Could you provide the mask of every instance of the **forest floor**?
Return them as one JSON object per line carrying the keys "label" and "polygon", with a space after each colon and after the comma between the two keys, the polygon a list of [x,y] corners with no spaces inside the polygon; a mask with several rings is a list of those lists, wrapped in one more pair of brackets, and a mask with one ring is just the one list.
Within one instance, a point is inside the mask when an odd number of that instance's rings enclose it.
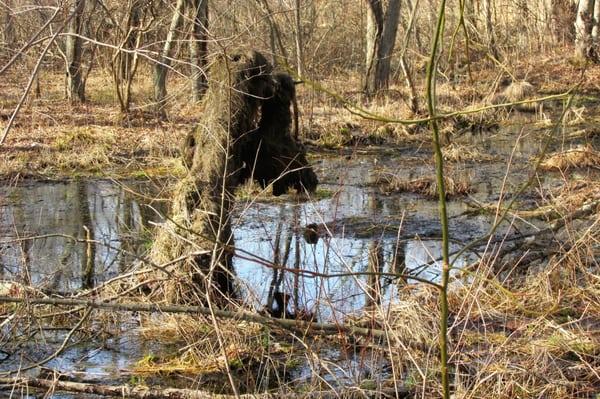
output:
{"label": "forest floor", "polygon": [[[189,101],[186,81],[175,76],[170,79],[170,100],[167,119],[162,120],[155,115],[150,100],[152,90],[150,77],[141,72],[133,89],[132,111],[126,115],[120,112],[110,75],[102,70],[93,70],[87,83],[87,103],[73,106],[64,98],[64,79],[61,71],[43,73],[39,78],[40,96],[27,100],[14,122],[0,151],[4,161],[0,164],[0,180],[30,177],[44,179],[60,179],[80,176],[126,178],[177,176],[185,172],[179,158],[181,139],[201,120],[202,106]],[[555,54],[527,58],[514,65],[512,75],[517,84],[509,95],[501,80],[509,75],[493,64],[481,62],[471,64],[471,80],[464,76],[462,82],[438,82],[438,109],[442,113],[468,110],[468,114],[452,116],[443,120],[442,127],[446,143],[461,132],[470,129],[483,129],[497,124],[511,122],[510,108],[496,108],[480,112],[469,112],[500,102],[520,100],[564,93],[574,88],[578,95],[567,122],[587,124],[598,120],[600,100],[600,65],[579,65],[559,51]],[[423,89],[417,86],[420,111],[416,115],[409,110],[406,89],[401,85],[394,85],[379,97],[367,101],[357,88],[361,85],[359,76],[341,74],[335,77],[308,83],[300,87],[298,95],[301,112],[302,137],[313,151],[381,145],[421,145],[430,141],[430,135],[424,113]],[[5,128],[28,80],[28,74],[13,70],[11,77],[1,82],[0,117]],[[549,123],[553,108],[560,107],[561,101],[556,99],[543,105],[535,104],[528,108],[532,120],[542,125]],[[423,75],[419,69],[414,75]]]}

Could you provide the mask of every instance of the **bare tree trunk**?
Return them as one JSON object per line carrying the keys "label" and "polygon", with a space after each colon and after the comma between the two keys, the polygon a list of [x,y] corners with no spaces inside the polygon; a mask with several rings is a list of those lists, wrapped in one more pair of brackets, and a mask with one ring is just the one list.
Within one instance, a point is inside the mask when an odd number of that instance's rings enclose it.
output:
{"label": "bare tree trunk", "polygon": [[208,0],[190,0],[191,12],[190,20],[193,21],[193,24],[189,48],[190,48],[190,62],[192,66],[191,76],[192,84],[192,97],[194,101],[200,101],[207,88],[207,69],[209,13]]}
{"label": "bare tree trunk", "polygon": [[599,42],[600,26],[599,27],[600,21],[600,0],[595,0],[593,10],[593,21],[591,35],[592,43],[594,54],[597,59],[599,54],[598,49]]}
{"label": "bare tree trunk", "polygon": [[365,291],[365,309],[369,310],[373,310],[375,306],[381,304],[381,283],[379,274],[383,271],[384,264],[383,249],[379,240],[374,240],[371,244],[368,254],[368,272],[369,272],[366,290]]}
{"label": "bare tree trunk", "polygon": [[413,29],[416,29],[415,24],[417,9],[418,11],[419,0],[415,1],[414,5],[412,5],[410,0],[407,0],[407,4],[411,11],[405,28],[404,29],[404,37],[402,46],[400,50],[399,61],[400,59],[400,67],[405,78],[405,82],[406,86],[409,91],[409,105],[411,110],[414,114],[418,113],[418,100],[410,66],[406,59],[406,52],[408,48],[411,33]]}
{"label": "bare tree trunk", "polygon": [[389,0],[388,7],[384,14],[381,0],[369,0],[367,32],[367,68],[365,84],[365,91],[369,94],[375,93],[380,90],[388,87],[389,82],[391,58],[394,48],[399,20],[400,10],[400,0]]}
{"label": "bare tree trunk", "polygon": [[12,1],[8,0],[3,8],[3,26],[2,39],[5,48],[7,48],[14,45],[15,38],[14,35],[14,30],[12,10]]}
{"label": "bare tree trunk", "polygon": [[71,10],[71,18],[68,29],[68,34],[65,45],[65,51],[67,59],[66,84],[66,94],[68,99],[72,102],[80,101],[85,103],[85,87],[82,75],[82,67],[81,63],[82,55],[82,40],[79,36],[82,26],[82,17],[86,1],[84,0],[74,0]]}
{"label": "bare tree trunk", "polygon": [[497,48],[493,26],[493,5],[492,0],[483,0],[482,4],[485,21],[485,30],[486,34],[487,46],[491,54],[499,61],[499,53]]}
{"label": "bare tree trunk", "polygon": [[[138,0],[133,0],[128,14],[126,27],[127,31],[127,36],[125,41],[125,45],[128,50],[135,50],[141,28],[142,6],[142,2]],[[133,54],[128,52],[121,55],[121,75],[124,79],[129,80],[133,72],[133,66],[135,54]]]}
{"label": "bare tree trunk", "polygon": [[182,25],[185,0],[177,0],[176,6],[173,15],[167,36],[159,59],[155,67],[154,76],[154,99],[159,112],[163,117],[165,113],[164,107],[166,102],[167,91],[166,86],[166,80],[169,67],[171,63],[170,59],[172,51],[173,43],[175,36]]}
{"label": "bare tree trunk", "polygon": [[[124,22],[122,31],[125,35],[124,39],[118,36],[116,41],[118,47],[112,59],[111,65],[117,96],[120,104],[121,112],[128,114],[131,100],[131,86],[137,70],[138,62],[138,54],[129,52],[136,50],[140,44],[143,30],[142,23],[143,16],[142,1],[138,0],[131,0],[129,5],[128,10],[124,18]],[[121,47],[124,49],[130,51],[121,51]]]}
{"label": "bare tree trunk", "polygon": [[373,79],[375,67],[377,51],[377,47],[381,40],[381,36],[383,32],[383,8],[380,0],[368,0],[366,34],[366,65],[364,91],[369,95],[373,90]]}
{"label": "bare tree trunk", "polygon": [[280,30],[276,22],[273,17],[273,13],[270,8],[268,0],[257,0],[257,1],[266,14],[267,20],[269,24],[272,55],[272,63],[274,66],[278,65],[277,59],[277,55],[276,46],[279,49],[280,55],[283,59],[284,64],[287,65],[288,61],[288,55],[282,40]]}
{"label": "bare tree trunk", "polygon": [[303,76],[304,72],[303,61],[304,63],[303,54],[303,43],[301,19],[301,0],[296,0],[295,3],[295,37],[296,51],[297,69],[297,73],[299,77]]}
{"label": "bare tree trunk", "polygon": [[591,35],[592,31],[592,14],[594,7],[594,0],[579,0],[575,25],[575,46],[576,56],[582,58],[590,58],[592,55],[592,39]]}
{"label": "bare tree trunk", "polygon": [[94,230],[92,216],[89,208],[90,206],[87,191],[86,184],[81,180],[77,182],[77,194],[78,198],[79,212],[81,219],[82,236],[86,239],[85,250],[81,259],[82,273],[82,289],[88,289],[93,288],[95,275],[95,257]]}
{"label": "bare tree trunk", "polygon": [[381,42],[378,53],[378,61],[376,65],[376,83],[375,88],[378,89],[388,87],[389,83],[391,56],[393,52],[396,39],[397,30],[399,22],[400,8],[400,0],[390,0],[386,12],[384,20],[383,33],[381,38]]}

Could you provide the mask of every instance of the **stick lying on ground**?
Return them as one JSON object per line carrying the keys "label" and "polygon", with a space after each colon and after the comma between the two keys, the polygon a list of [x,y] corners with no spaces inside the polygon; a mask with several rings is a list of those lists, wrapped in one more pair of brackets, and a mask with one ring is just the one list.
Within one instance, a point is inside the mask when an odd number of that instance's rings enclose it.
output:
{"label": "stick lying on ground", "polygon": [[[381,338],[389,338],[389,333],[383,330],[330,323],[316,323],[305,321],[272,318],[241,310],[235,311],[229,311],[218,309],[211,309],[199,306],[165,305],[138,303],[113,303],[98,301],[75,299],[51,298],[20,298],[4,296],[0,296],[0,303],[22,303],[30,305],[42,304],[59,306],[63,305],[70,306],[85,306],[90,308],[145,312],[170,313],[199,314],[223,318],[244,320],[261,324],[275,326],[295,332],[309,333],[309,332],[327,335],[343,334]],[[418,342],[411,342],[408,346],[428,352],[436,349]]]}
{"label": "stick lying on ground", "polygon": [[[65,381],[18,377],[14,378],[0,378],[0,390],[4,387],[17,391],[16,386],[42,388],[52,391],[64,391],[125,398],[144,399],[225,399],[236,398],[234,395],[218,394],[205,391],[186,389],[122,385],[118,386],[103,385]],[[302,399],[356,398],[385,397],[403,398],[408,397],[410,390],[401,387],[396,390],[391,389],[374,391],[355,388],[346,388],[339,390],[317,391],[302,393],[286,393],[286,397]],[[243,394],[236,397],[242,399],[260,399],[281,398],[281,393],[259,393],[257,394]]]}

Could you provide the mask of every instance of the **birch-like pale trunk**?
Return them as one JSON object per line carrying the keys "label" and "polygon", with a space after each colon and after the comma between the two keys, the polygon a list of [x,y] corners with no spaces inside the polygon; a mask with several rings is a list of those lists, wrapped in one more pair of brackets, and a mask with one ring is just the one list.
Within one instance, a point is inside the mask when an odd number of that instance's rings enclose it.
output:
{"label": "birch-like pale trunk", "polygon": [[593,20],[591,33],[592,45],[596,56],[598,56],[598,52],[597,48],[599,44],[600,26],[600,0],[595,0],[593,10]]}
{"label": "birch-like pale trunk", "polygon": [[579,0],[575,25],[575,48],[576,56],[580,58],[588,58],[591,56],[592,42],[592,14],[594,7],[594,0]]}

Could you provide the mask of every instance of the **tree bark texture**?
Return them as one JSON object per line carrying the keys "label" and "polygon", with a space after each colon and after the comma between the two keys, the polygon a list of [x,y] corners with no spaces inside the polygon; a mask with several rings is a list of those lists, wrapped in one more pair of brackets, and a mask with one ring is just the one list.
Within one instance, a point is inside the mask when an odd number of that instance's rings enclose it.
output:
{"label": "tree bark texture", "polygon": [[161,115],[164,115],[167,94],[166,81],[169,68],[171,64],[171,60],[173,44],[176,35],[181,28],[184,17],[184,12],[185,0],[177,0],[166,39],[163,46],[160,56],[156,64],[154,74],[154,99],[158,110]]}
{"label": "tree bark texture", "polygon": [[295,36],[296,52],[297,72],[298,76],[302,77],[304,73],[304,69],[303,46],[303,33],[301,19],[301,0],[295,0]]}
{"label": "tree bark texture", "polygon": [[[236,295],[232,260],[234,248],[231,220],[235,189],[247,179],[251,178],[265,186],[272,183],[274,195],[285,193],[289,187],[314,191],[318,180],[306,162],[305,149],[295,143],[290,133],[291,119],[289,108],[295,97],[293,80],[288,75],[276,82],[271,72],[272,67],[261,53],[252,52],[245,54],[221,55],[211,66],[211,81],[203,101],[202,119],[196,129],[186,138],[182,152],[189,173],[175,186],[170,220],[159,228],[150,258],[159,264],[174,263],[179,278],[174,278],[162,291],[169,302],[203,302],[207,294],[221,303]],[[263,110],[258,128],[255,123],[261,105]]]}
{"label": "tree bark texture", "polygon": [[207,75],[208,55],[208,0],[189,0],[190,19],[193,23],[192,32],[190,39],[190,56],[192,89],[192,99],[199,102],[206,91],[208,83]]}
{"label": "tree bark texture", "polygon": [[493,57],[499,60],[499,54],[495,38],[495,34],[493,26],[493,5],[492,0],[483,0],[482,4],[485,21],[485,27],[487,46],[489,50]]}
{"label": "tree bark texture", "polygon": [[[117,43],[120,49],[117,49],[112,61],[113,75],[116,87],[117,96],[120,104],[121,112],[128,113],[131,100],[131,88],[138,64],[138,54],[134,52],[140,45],[143,31],[142,22],[144,18],[144,13],[143,8],[145,4],[143,0],[130,0],[128,5],[127,12],[124,17],[122,32],[124,32],[125,38],[119,37]],[[121,51],[121,47],[128,51]]]}
{"label": "tree bark texture", "polygon": [[190,15],[190,19],[193,23],[189,47],[190,51],[191,74],[192,90],[192,97],[194,101],[200,101],[206,90],[208,82],[207,75],[207,70],[209,15],[208,0],[189,0]]}
{"label": "tree bark texture", "polygon": [[592,30],[593,20],[594,0],[579,0],[575,25],[575,46],[576,56],[583,59],[590,58],[592,57]]}
{"label": "tree bark texture", "polygon": [[67,98],[72,102],[85,102],[85,89],[82,71],[82,40],[80,36],[82,26],[83,12],[85,8],[86,0],[75,0],[72,4],[68,29],[68,34],[65,45],[65,51],[67,60],[66,83],[66,90]]}
{"label": "tree bark texture", "polygon": [[367,54],[366,63],[365,92],[368,94],[373,94],[389,86],[391,58],[394,48],[399,20],[400,10],[400,0],[389,0],[387,8],[384,14],[382,0],[368,0],[367,23],[367,33],[366,48]]}

